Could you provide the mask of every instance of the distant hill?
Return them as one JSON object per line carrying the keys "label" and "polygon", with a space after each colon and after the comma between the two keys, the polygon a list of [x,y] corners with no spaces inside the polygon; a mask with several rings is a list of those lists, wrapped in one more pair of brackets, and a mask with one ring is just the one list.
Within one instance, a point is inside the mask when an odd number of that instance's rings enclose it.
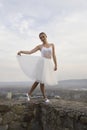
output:
{"label": "distant hill", "polygon": [[[84,88],[82,89],[87,89],[87,79],[71,79],[69,80],[61,80],[58,82],[59,84],[58,83],[57,88],[61,88],[74,89],[79,89]],[[27,81],[23,82],[0,82],[0,88],[3,87],[27,87],[31,86],[33,82],[30,82]]]}
{"label": "distant hill", "polygon": [[74,79],[70,80],[65,80],[59,81],[59,86],[58,84],[59,88],[63,88],[74,89],[79,89],[84,88],[85,89],[86,88],[87,90],[87,79]]}
{"label": "distant hill", "polygon": [[30,82],[25,81],[23,82],[0,82],[0,87],[26,87],[30,85],[32,83]]}

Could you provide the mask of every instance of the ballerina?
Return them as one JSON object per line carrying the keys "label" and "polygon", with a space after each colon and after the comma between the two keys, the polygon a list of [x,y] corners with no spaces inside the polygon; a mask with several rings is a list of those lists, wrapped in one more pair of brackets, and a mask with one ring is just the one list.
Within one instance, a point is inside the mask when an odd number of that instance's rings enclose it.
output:
{"label": "ballerina", "polygon": [[[43,32],[42,31],[39,35],[39,37],[42,42],[42,44],[37,45],[35,48],[29,51],[26,51],[22,50],[17,53],[18,57],[17,56],[20,65],[25,74],[31,79],[35,80],[35,81],[32,86],[30,90],[27,94],[28,98],[28,101],[30,101],[30,98],[32,93],[39,83],[40,83],[40,88],[42,93],[45,100],[45,102],[49,102],[50,100],[47,98],[45,89],[45,85],[57,85],[58,83],[57,70],[58,64],[57,66],[57,61],[55,51],[55,47],[53,43],[48,43],[47,39],[47,35]],[[41,53],[41,56],[31,56],[30,54],[37,52],[38,51],[42,52]],[[29,54],[28,57],[23,56],[23,55],[21,57],[21,54],[25,54]],[[53,59],[54,65],[52,62]]]}

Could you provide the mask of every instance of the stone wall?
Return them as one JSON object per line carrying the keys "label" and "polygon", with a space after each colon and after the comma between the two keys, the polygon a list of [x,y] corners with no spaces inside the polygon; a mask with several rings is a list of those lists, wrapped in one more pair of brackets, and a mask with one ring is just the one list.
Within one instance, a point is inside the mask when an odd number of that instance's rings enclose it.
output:
{"label": "stone wall", "polygon": [[19,102],[13,101],[5,102],[0,102],[0,130],[87,130],[87,104],[85,103],[70,101],[65,101],[61,99],[51,99],[51,102],[49,103],[44,103],[43,100],[39,100],[33,99],[29,102],[25,102],[17,101]]}
{"label": "stone wall", "polygon": [[18,103],[14,102],[14,103],[10,102],[8,103],[0,104],[0,130],[37,130],[35,129],[37,125],[37,128],[41,127],[40,126],[38,123],[38,121],[36,111],[38,109],[38,105],[40,105],[32,102],[30,103],[24,102],[26,103],[20,102],[16,102]]}
{"label": "stone wall", "polygon": [[69,101],[59,100],[57,101],[53,101],[52,104],[47,105],[43,104],[41,106],[41,118],[43,126],[43,129],[46,130],[87,130],[87,104],[84,104],[80,102]]}

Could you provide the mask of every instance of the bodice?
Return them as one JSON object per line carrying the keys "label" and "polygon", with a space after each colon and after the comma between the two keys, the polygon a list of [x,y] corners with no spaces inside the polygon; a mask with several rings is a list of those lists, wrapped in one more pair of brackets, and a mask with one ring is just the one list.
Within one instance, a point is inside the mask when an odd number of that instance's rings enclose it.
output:
{"label": "bodice", "polygon": [[43,46],[41,49],[41,55],[42,57],[51,58],[52,56],[52,46],[51,46],[48,48]]}

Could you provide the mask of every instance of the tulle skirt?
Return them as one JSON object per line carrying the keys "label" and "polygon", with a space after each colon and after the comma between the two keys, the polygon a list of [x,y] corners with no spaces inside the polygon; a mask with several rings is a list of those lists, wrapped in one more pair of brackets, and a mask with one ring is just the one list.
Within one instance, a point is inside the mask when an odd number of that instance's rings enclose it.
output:
{"label": "tulle skirt", "polygon": [[54,66],[52,60],[52,59],[45,58],[41,56],[37,56],[25,55],[20,55],[22,56],[17,55],[17,59],[20,66],[22,70],[29,78],[29,79],[40,82],[40,83],[44,83],[44,84],[49,86],[50,85],[57,85],[58,83],[58,71],[54,71]]}

